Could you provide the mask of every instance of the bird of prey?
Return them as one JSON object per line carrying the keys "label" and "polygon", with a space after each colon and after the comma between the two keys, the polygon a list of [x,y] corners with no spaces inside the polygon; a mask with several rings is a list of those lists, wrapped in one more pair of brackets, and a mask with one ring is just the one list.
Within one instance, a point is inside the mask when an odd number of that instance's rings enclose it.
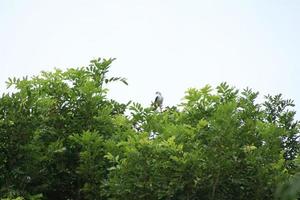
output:
{"label": "bird of prey", "polygon": [[161,111],[162,111],[163,97],[161,93],[160,92],[156,92],[156,97],[153,104],[154,106],[155,111],[159,106],[160,110]]}

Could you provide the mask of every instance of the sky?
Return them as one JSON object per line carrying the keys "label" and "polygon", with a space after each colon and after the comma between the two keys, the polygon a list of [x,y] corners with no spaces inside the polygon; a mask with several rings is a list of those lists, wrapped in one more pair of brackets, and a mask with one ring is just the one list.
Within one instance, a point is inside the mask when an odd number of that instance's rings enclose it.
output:
{"label": "sky", "polygon": [[58,0],[45,1],[35,0],[0,0],[0,94],[6,91],[5,81],[10,77],[17,77],[37,75],[42,70],[51,70],[55,67],[63,69],[74,67],[88,66],[90,60],[97,57],[108,58],[117,58],[113,64],[110,72],[110,76],[122,76],[128,78],[129,86],[116,83],[111,84],[109,96],[122,102],[133,100],[147,106],[153,101],[156,91],[161,91],[165,99],[164,106],[178,105],[182,100],[185,91],[191,87],[201,88],[207,84],[215,86],[224,81],[239,89],[249,87],[263,95],[283,93],[284,97],[295,100],[297,116],[300,120],[300,94],[298,88],[300,84],[300,55],[300,0],[292,0],[184,0]]}

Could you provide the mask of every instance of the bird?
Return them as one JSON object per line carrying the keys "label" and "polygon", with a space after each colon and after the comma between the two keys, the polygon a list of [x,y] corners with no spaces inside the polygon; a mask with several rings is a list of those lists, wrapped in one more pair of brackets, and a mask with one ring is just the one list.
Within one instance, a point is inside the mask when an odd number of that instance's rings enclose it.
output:
{"label": "bird", "polygon": [[161,112],[162,110],[162,106],[164,98],[163,97],[160,91],[159,93],[158,91],[154,94],[156,94],[156,97],[153,104],[155,111],[159,106],[160,110]]}

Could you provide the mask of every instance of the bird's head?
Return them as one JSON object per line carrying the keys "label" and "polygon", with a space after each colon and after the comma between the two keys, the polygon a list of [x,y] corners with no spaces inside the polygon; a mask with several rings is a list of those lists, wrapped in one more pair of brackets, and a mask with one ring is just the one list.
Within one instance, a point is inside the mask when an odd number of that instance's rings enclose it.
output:
{"label": "bird's head", "polygon": [[154,94],[161,96],[161,92],[158,91]]}

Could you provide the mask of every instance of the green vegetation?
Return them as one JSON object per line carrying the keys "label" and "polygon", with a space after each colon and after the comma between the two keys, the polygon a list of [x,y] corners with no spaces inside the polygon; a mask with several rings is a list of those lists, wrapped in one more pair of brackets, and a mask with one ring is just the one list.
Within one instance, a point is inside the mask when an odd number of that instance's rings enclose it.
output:
{"label": "green vegetation", "polygon": [[[284,99],[281,95],[265,96],[265,103],[256,103],[257,93],[248,88],[241,91],[222,83],[215,90],[209,86],[199,89],[194,88],[188,89],[181,105],[177,107],[167,107],[162,112],[143,107],[138,103],[119,103],[107,97],[109,83],[119,81],[127,84],[126,79],[119,77],[108,77],[107,73],[113,60],[92,60],[90,66],[62,71],[57,69],[53,72],[43,72],[37,77],[18,79],[9,79],[8,86],[15,88],[13,93],[4,93],[0,99],[0,199],[47,199],[51,200],[80,199],[100,199],[191,200],[238,200],[245,199],[262,200],[279,198],[286,199],[295,199],[299,193],[300,184],[297,157],[299,153],[299,123],[294,120],[293,101]],[[131,112],[126,116],[125,111]]]}

